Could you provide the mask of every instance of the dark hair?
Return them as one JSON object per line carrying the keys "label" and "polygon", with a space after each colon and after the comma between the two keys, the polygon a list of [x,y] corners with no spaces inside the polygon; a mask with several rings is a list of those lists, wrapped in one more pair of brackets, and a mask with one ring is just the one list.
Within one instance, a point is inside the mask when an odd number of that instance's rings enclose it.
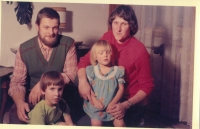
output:
{"label": "dark hair", "polygon": [[44,92],[46,90],[47,86],[54,85],[59,86],[63,86],[65,85],[64,80],[62,76],[59,72],[55,71],[47,71],[49,72],[45,72],[42,76],[40,80],[40,86],[42,91]]}
{"label": "dark hair", "polygon": [[130,33],[131,35],[135,35],[137,33],[138,29],[138,24],[136,16],[134,10],[129,6],[125,5],[121,5],[115,9],[111,14],[109,17],[108,22],[109,26],[112,27],[112,23],[113,21],[116,17],[117,16],[121,17],[122,18],[126,21],[127,21],[130,27]]}
{"label": "dark hair", "polygon": [[60,17],[58,13],[56,13],[58,12],[53,9],[48,7],[46,7],[42,9],[38,12],[37,17],[35,23],[38,25],[40,25],[40,22],[42,18],[44,18],[57,19],[60,25]]}

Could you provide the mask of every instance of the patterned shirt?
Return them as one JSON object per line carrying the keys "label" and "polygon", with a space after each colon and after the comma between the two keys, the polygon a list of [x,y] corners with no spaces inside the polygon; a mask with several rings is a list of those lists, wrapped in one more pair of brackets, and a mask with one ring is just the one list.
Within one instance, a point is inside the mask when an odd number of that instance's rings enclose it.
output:
{"label": "patterned shirt", "polygon": [[[27,69],[24,63],[21,58],[19,50],[18,50],[16,54],[14,70],[13,69],[13,74],[11,78],[10,87],[8,92],[11,97],[15,92],[23,92],[25,95],[26,90],[26,86],[25,88],[24,86],[26,82],[27,73]],[[64,79],[66,85],[70,80],[73,81],[74,81],[76,75],[77,67],[77,59],[75,45],[74,43],[69,50],[66,56],[66,57],[64,65],[63,72],[61,73]],[[54,48],[47,48],[43,45],[40,43],[39,42],[39,46],[43,55],[47,61],[50,59],[53,49]]]}

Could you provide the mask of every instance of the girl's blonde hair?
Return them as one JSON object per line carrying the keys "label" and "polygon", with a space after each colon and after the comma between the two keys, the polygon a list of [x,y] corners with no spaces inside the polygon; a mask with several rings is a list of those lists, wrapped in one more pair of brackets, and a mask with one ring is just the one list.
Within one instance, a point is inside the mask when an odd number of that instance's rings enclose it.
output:
{"label": "girl's blonde hair", "polygon": [[105,51],[109,50],[111,53],[111,65],[114,65],[114,58],[112,52],[113,54],[112,48],[110,44],[111,43],[106,42],[108,41],[102,40],[98,40],[98,41],[94,43],[91,49],[90,54],[90,62],[93,66],[97,64],[98,63],[96,59],[97,55],[100,51],[107,50]]}

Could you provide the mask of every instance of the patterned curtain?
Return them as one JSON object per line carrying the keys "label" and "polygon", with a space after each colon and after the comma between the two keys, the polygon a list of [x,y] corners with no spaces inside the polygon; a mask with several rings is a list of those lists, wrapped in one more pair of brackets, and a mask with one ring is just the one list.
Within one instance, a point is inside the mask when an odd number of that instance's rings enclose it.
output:
{"label": "patterned curtain", "polygon": [[[152,73],[155,80],[155,88],[151,96],[150,104],[152,102],[151,108],[157,113],[169,118],[173,119],[177,119],[182,122],[186,122],[188,125],[192,125],[192,102],[193,80],[194,54],[194,37],[195,7],[184,7],[150,6],[135,6],[134,4],[133,9],[135,10],[138,20],[139,26],[139,30],[136,37],[144,43],[151,56]],[[162,56],[154,54],[153,49],[154,47],[158,47],[162,44],[165,46],[164,53]]]}
{"label": "patterned curtain", "polygon": [[[135,12],[138,20],[139,28],[139,32],[134,36],[144,43],[148,51],[151,55],[152,72],[155,82],[155,87],[150,97],[148,106],[151,111],[166,117],[184,122],[191,126],[192,122],[192,104],[193,78],[194,56],[194,35],[195,25],[195,7],[155,6],[131,5]],[[161,46],[163,43],[164,47],[164,55],[154,53],[154,48]],[[110,12],[112,12],[113,8],[116,8],[116,5],[110,5]]]}

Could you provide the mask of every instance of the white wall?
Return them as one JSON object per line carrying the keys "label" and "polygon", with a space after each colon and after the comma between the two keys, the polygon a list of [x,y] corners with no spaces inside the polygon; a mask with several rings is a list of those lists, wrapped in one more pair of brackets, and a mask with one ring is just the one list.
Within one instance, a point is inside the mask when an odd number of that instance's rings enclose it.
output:
{"label": "white wall", "polygon": [[0,55],[0,65],[7,66],[14,66],[15,54],[11,52],[10,48],[12,47],[17,48],[20,44],[36,35],[37,33],[35,29],[35,24],[34,24],[38,11],[44,7],[66,7],[67,11],[67,21],[68,23],[66,29],[61,29],[61,34],[69,36],[73,38],[77,41],[83,41],[83,44],[91,45],[102,36],[105,31],[107,31],[107,22],[109,6],[106,4],[83,4],[75,3],[77,4],[69,3],[55,3],[33,2],[33,13],[31,26],[29,27],[26,25],[20,25],[16,18],[15,14],[14,9],[16,6],[16,2],[14,2],[10,6],[8,3],[7,5],[5,1],[0,4],[2,4],[1,27],[1,32]]}

